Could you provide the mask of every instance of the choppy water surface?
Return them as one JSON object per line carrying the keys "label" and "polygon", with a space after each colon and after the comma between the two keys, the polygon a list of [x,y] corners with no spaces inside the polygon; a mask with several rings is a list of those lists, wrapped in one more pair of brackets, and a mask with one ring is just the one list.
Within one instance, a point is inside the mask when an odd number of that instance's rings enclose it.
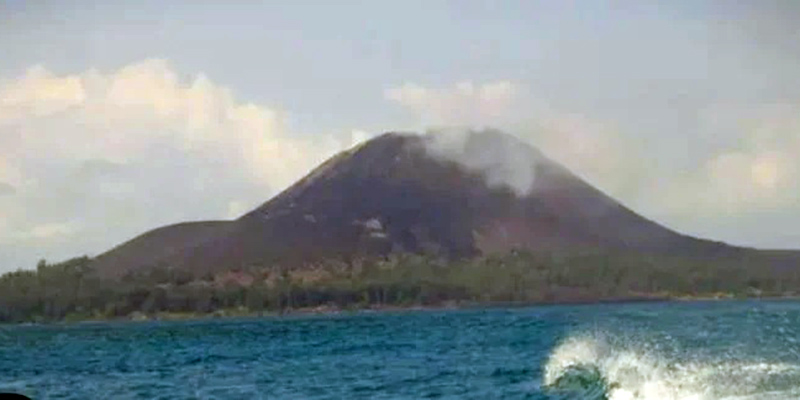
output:
{"label": "choppy water surface", "polygon": [[101,399],[200,398],[239,399],[416,398],[639,399],[800,399],[800,302],[709,302],[542,307],[507,309],[415,312],[183,322],[159,322],[0,327],[0,391],[18,391],[34,398]]}

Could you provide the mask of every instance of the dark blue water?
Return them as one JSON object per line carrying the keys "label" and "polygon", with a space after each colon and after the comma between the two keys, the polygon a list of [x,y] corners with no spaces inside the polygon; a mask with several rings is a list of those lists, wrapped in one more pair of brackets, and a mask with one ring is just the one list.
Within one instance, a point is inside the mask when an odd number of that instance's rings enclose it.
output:
{"label": "dark blue water", "polygon": [[508,399],[800,399],[800,302],[709,302],[539,307],[512,309],[407,312],[184,322],[115,323],[0,327],[0,391],[16,391],[38,399],[250,399],[350,399],[356,398],[412,399],[427,398]]}

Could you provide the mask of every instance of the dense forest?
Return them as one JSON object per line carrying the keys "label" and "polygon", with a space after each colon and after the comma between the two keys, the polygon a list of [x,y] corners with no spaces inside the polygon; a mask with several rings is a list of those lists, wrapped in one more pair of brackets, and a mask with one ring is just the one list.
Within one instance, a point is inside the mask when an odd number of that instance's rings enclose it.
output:
{"label": "dense forest", "polygon": [[715,297],[792,296],[800,289],[800,273],[794,268],[782,268],[776,264],[759,265],[760,260],[741,257],[686,259],[664,255],[619,254],[600,252],[568,255],[513,252],[508,254],[457,261],[448,261],[417,255],[403,255],[380,259],[361,259],[348,262],[333,261],[316,265],[256,267],[197,276],[188,271],[166,268],[143,269],[114,282],[100,280],[91,268],[91,259],[83,257],[53,264],[41,261],[35,270],[21,270],[4,274],[0,279],[0,321],[6,322],[104,319],[115,318],[168,318],[182,316],[259,314],[264,312],[277,313],[311,309],[330,310],[354,308],[432,306],[510,303],[522,304],[636,299],[659,299],[689,296]]}

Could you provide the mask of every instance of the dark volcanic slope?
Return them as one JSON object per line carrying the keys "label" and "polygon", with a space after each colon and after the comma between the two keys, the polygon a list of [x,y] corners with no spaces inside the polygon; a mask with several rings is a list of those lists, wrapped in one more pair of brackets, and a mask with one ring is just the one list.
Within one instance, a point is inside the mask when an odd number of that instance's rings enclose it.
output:
{"label": "dark volcanic slope", "polygon": [[200,245],[216,237],[227,234],[235,223],[228,221],[203,221],[201,222],[189,222],[166,226],[155,229],[117,246],[109,251],[100,255],[94,259],[93,263],[102,273],[110,275],[119,275],[132,269],[139,267],[162,265],[171,259],[178,258]]}
{"label": "dark volcanic slope", "polygon": [[455,257],[520,248],[536,250],[588,248],[603,248],[702,255],[739,250],[723,244],[691,238],[669,230],[632,212],[516,138],[493,132],[470,133],[465,143],[465,151],[493,152],[511,146],[526,153],[535,172],[533,191],[519,197],[509,187],[488,187],[481,172],[466,169],[455,162],[429,155],[426,144],[430,138],[412,135],[386,134],[331,158],[287,190],[235,221],[176,225],[158,229],[117,247],[96,259],[100,268],[120,274],[135,268],[157,265],[169,265],[202,271],[268,264],[276,262],[293,265],[331,257],[344,258],[367,254],[385,254],[389,252],[423,252]]}

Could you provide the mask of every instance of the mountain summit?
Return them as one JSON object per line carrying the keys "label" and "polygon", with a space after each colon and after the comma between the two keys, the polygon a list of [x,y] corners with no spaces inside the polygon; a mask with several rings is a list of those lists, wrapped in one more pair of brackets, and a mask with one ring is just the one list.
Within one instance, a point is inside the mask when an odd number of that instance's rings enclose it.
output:
{"label": "mountain summit", "polygon": [[736,251],[734,247],[682,235],[634,213],[523,141],[501,132],[488,130],[457,133],[443,132],[425,135],[387,133],[333,156],[286,190],[234,221],[193,222],[163,227],[144,234],[97,257],[94,264],[102,271],[117,276],[141,267],[166,266],[206,271],[279,263],[293,266],[325,259],[339,259],[409,252],[456,258],[521,249],[536,251],[591,249],[702,254]]}

